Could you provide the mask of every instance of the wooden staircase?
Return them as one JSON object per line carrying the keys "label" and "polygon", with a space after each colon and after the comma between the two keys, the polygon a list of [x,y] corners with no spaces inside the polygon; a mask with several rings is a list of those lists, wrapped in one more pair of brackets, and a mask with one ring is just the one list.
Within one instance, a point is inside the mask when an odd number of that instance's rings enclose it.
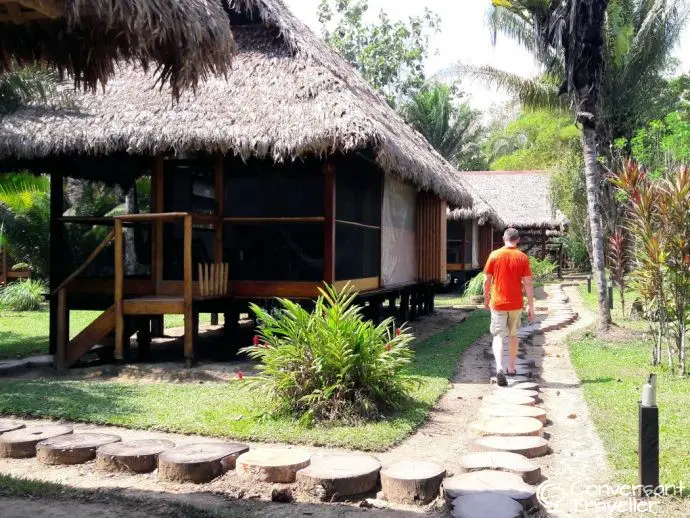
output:
{"label": "wooden staircase", "polygon": [[68,342],[66,342],[64,347],[57,350],[56,361],[58,367],[63,368],[69,367],[75,363],[83,356],[115,329],[115,306],[113,304],[100,315],[90,324],[72,339]]}

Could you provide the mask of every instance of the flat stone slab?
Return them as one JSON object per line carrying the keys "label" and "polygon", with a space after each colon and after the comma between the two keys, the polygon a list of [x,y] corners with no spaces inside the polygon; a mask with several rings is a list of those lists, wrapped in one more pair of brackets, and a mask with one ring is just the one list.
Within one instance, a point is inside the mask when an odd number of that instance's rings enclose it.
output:
{"label": "flat stone slab", "polygon": [[542,424],[546,424],[546,412],[544,409],[534,406],[506,404],[498,404],[496,405],[484,406],[479,409],[480,414],[484,417],[527,417],[539,420]]}
{"label": "flat stone slab", "polygon": [[0,434],[14,431],[25,427],[25,425],[17,421],[5,420],[0,419]]}
{"label": "flat stone slab", "polygon": [[508,384],[508,387],[518,390],[530,390],[539,392],[540,390],[539,384],[536,382],[516,382],[518,383]]}
{"label": "flat stone slab", "polygon": [[519,503],[511,498],[501,494],[491,493],[477,493],[473,494],[467,494],[453,500],[452,504],[451,518],[518,518],[522,516],[523,506]]}
{"label": "flat stone slab", "polygon": [[36,456],[36,446],[39,442],[56,437],[64,435],[71,434],[73,430],[72,426],[66,425],[44,425],[24,428],[9,432],[0,435],[0,458],[28,458]]}
{"label": "flat stone slab", "polygon": [[538,400],[540,395],[538,391],[525,389],[517,389],[509,387],[497,387],[494,392],[494,394],[498,394],[502,395],[509,394],[518,395],[522,395],[535,398],[535,400]]}
{"label": "flat stone slab", "polygon": [[534,458],[543,456],[548,453],[548,443],[543,437],[533,436],[486,436],[475,440],[473,444],[476,450],[481,451],[505,451],[519,454],[529,458]]}
{"label": "flat stone slab", "polygon": [[132,441],[111,443],[100,447],[96,453],[96,468],[105,471],[111,471],[135,473],[148,473],[154,471],[158,465],[158,458],[160,454],[175,447],[174,442],[167,440],[146,439]]}
{"label": "flat stone slab", "polygon": [[217,477],[234,468],[238,457],[249,450],[248,446],[235,443],[199,443],[179,446],[166,451],[159,455],[158,462],[158,475],[159,479],[168,481],[201,483],[210,481]]}
{"label": "flat stone slab", "polygon": [[483,397],[484,404],[514,404],[532,406],[536,404],[535,398],[523,395],[510,393],[502,394],[497,394],[493,393]]}
{"label": "flat stone slab", "polygon": [[293,483],[296,479],[296,472],[310,465],[311,457],[308,452],[297,449],[256,449],[243,454],[237,459],[236,470],[238,476],[262,482],[283,483]]}
{"label": "flat stone slab", "polygon": [[107,444],[118,442],[122,439],[116,435],[96,433],[77,433],[64,435],[45,440],[37,444],[36,449],[36,454],[37,460],[45,464],[54,465],[66,465],[81,464],[95,458],[97,449]]}
{"label": "flat stone slab", "polygon": [[532,503],[535,499],[536,493],[536,488],[526,484],[520,476],[505,471],[482,470],[459,474],[447,479],[443,483],[444,496],[449,503],[462,496],[473,494],[499,494],[517,501],[524,505]]}
{"label": "flat stone slab", "polygon": [[529,417],[487,417],[471,424],[471,428],[475,431],[483,435],[492,436],[542,436],[543,423],[535,418]]}
{"label": "flat stone slab", "polygon": [[443,467],[435,463],[426,461],[401,461],[385,468],[381,472],[381,485],[386,500],[399,503],[410,504],[427,504],[438,496],[446,471]]}
{"label": "flat stone slab", "polygon": [[541,469],[536,464],[526,457],[522,455],[510,452],[472,452],[461,455],[458,460],[458,464],[461,470],[460,473],[482,470],[497,470],[510,472],[522,477],[523,481],[529,484],[537,484],[541,478]]}
{"label": "flat stone slab", "polygon": [[377,485],[381,468],[379,461],[371,456],[359,454],[336,454],[320,456],[312,459],[310,465],[296,472],[296,480],[302,488],[324,500],[362,494],[372,491]]}

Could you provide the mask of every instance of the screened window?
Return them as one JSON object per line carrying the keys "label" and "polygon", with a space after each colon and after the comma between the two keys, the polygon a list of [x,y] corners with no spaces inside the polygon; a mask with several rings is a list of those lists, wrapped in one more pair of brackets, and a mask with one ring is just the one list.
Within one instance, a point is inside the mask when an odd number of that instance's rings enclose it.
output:
{"label": "screened window", "polygon": [[196,214],[213,215],[217,212],[217,205],[215,197],[215,178],[211,157],[201,156],[195,159],[183,160],[171,159],[164,162],[164,211],[169,212],[188,212]]}

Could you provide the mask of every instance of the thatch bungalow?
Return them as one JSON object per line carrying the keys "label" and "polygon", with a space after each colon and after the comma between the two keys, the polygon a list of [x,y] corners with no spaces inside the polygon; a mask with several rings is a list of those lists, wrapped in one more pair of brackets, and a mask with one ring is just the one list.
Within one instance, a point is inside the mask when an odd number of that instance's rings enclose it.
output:
{"label": "thatch bungalow", "polygon": [[62,75],[70,75],[78,86],[95,90],[98,83],[104,84],[116,72],[119,60],[146,65],[152,63],[156,69],[158,80],[171,85],[173,94],[177,94],[181,88],[192,87],[210,74],[221,74],[229,71],[234,44],[224,0],[0,0],[0,75],[18,65],[39,63],[54,68]]}
{"label": "thatch bungalow", "polygon": [[546,171],[471,171],[458,173],[458,182],[467,188],[474,200],[472,207],[448,210],[448,271],[453,272],[464,272],[452,274],[465,279],[473,275],[484,266],[491,251],[502,246],[502,234],[505,228],[514,227],[521,232],[521,248],[537,258],[549,257],[561,261],[562,247],[556,240],[567,228],[567,218],[552,204],[549,189],[550,174]]}
{"label": "thatch bungalow", "polygon": [[[114,329],[116,359],[124,359],[130,337],[138,327],[145,340],[155,315],[178,313],[185,315],[185,358],[194,360],[198,312],[226,313],[226,325],[233,326],[248,303],[278,296],[309,299],[315,297],[322,282],[354,285],[368,302],[374,317],[383,300],[399,301],[401,318],[407,318],[412,308],[433,306],[433,286],[446,280],[446,208],[471,205],[471,198],[455,178],[455,170],[340,58],[289,12],[281,0],[244,1],[229,14],[237,46],[236,69],[227,79],[211,78],[172,103],[169,95],[154,86],[155,78],[141,69],[126,68],[111,81],[103,93],[81,93],[70,106],[28,107],[0,119],[0,157],[6,158],[6,168],[19,166],[52,175],[51,274],[51,343],[62,365],[71,364]],[[63,202],[65,181],[75,178],[96,184],[118,184],[123,191],[135,194],[122,215],[74,214]],[[70,309],[99,308],[104,314],[69,342],[66,316]],[[79,245],[92,235],[104,238],[96,248]]]}

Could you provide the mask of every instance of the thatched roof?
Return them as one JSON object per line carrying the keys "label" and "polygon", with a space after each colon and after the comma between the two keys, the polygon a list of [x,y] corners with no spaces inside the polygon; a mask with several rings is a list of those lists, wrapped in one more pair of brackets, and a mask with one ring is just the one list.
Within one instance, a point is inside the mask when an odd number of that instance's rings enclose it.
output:
{"label": "thatched roof", "polygon": [[279,161],[338,152],[372,151],[382,169],[425,190],[432,191],[454,206],[471,205],[471,199],[455,178],[456,170],[435,151],[421,135],[404,122],[372,88],[341,58],[294,16],[280,0],[241,0],[241,5],[252,7],[264,22],[252,25],[247,19],[233,26],[237,47],[234,70],[227,78],[209,78],[194,92],[184,92],[178,102],[172,103],[168,94],[152,87],[154,78],[142,71],[128,68],[114,78],[103,93],[84,93],[77,96],[75,108],[28,107],[0,119],[0,157],[35,158],[74,153],[105,154],[121,151],[137,154],[152,154],[170,151],[189,152],[200,150],[270,158]]}
{"label": "thatched roof", "polygon": [[[567,225],[567,218],[557,209],[552,204],[549,190],[550,174],[545,171],[470,171],[458,173],[458,181],[467,186],[483,200],[486,200],[502,224],[498,225],[494,224],[497,228],[514,227],[521,229],[533,228],[548,229],[564,229]],[[478,217],[477,212],[474,208],[467,211],[456,211],[448,217],[456,219],[462,219]]]}
{"label": "thatched roof", "polygon": [[40,63],[53,67],[62,75],[70,75],[78,86],[95,89],[98,83],[104,84],[116,71],[118,59],[147,65],[151,62],[158,70],[158,80],[172,85],[174,95],[181,88],[192,87],[210,74],[222,74],[229,70],[234,44],[224,0],[0,0],[0,73],[6,72],[17,64]]}
{"label": "thatched roof", "polygon": [[449,220],[466,220],[477,219],[479,224],[483,225],[487,223],[491,224],[494,228],[503,228],[505,225],[498,215],[494,208],[488,203],[470,183],[464,181],[462,177],[458,178],[455,179],[465,188],[472,199],[472,205],[469,207],[464,207],[448,210],[447,216]]}

